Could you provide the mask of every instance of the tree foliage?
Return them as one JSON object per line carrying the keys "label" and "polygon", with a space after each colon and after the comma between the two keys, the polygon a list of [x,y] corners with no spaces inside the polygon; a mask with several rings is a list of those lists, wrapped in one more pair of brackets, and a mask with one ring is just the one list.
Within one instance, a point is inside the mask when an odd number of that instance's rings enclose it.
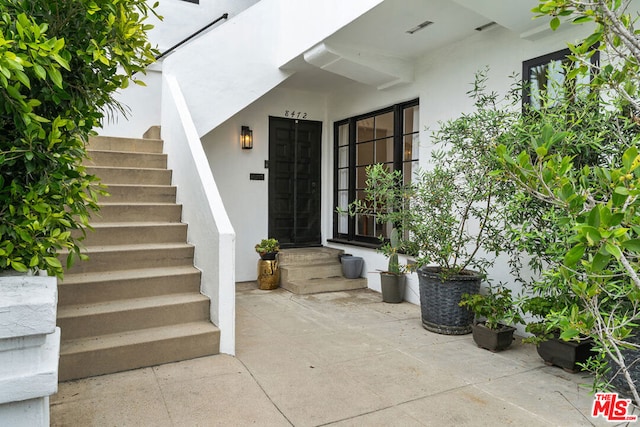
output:
{"label": "tree foliage", "polygon": [[58,1],[32,0],[0,0],[0,139],[0,269],[29,270],[45,270],[54,275],[62,276],[63,269],[57,253],[62,249],[69,251],[68,263],[81,254],[77,236],[70,231],[87,227],[90,212],[97,210],[98,180],[86,172],[81,162],[87,157],[86,143],[94,128],[100,127],[104,112],[114,108],[123,109],[111,96],[117,89],[124,88],[154,60],[154,51],[147,40],[146,33],[151,27],[143,22],[152,11],[143,0],[80,0]]}
{"label": "tree foliage", "polygon": [[[537,112],[532,118],[525,115],[498,148],[504,177],[517,185],[522,196],[541,206],[549,225],[540,229],[538,246],[523,228],[518,235],[528,241],[530,253],[542,255],[539,265],[543,275],[534,289],[537,293],[532,305],[543,308],[547,326],[559,329],[563,339],[575,339],[580,336],[590,336],[595,340],[598,354],[588,365],[600,375],[607,369],[622,374],[635,401],[640,402],[637,387],[631,375],[631,368],[638,361],[625,359],[623,349],[638,347],[628,338],[637,333],[640,319],[640,201],[639,106],[638,77],[640,53],[640,35],[634,27],[636,18],[627,11],[631,1],[613,0],[581,1],[569,0],[541,1],[534,13],[552,16],[551,27],[555,30],[566,18],[575,23],[596,22],[595,31],[579,43],[570,46],[574,60],[583,65],[572,70],[589,67],[594,45],[605,54],[594,79],[589,83],[591,95],[575,111],[568,100]],[[527,135],[524,146],[518,143],[517,135]],[[607,384],[596,382],[595,388],[608,388]],[[562,302],[543,307],[544,301]],[[567,78],[577,76],[569,72]]]}

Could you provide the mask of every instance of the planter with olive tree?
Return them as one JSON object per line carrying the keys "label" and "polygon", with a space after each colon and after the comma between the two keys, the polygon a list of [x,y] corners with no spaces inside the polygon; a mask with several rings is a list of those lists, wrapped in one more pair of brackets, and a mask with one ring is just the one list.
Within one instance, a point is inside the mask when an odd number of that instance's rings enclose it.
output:
{"label": "planter with olive tree", "polygon": [[521,315],[511,296],[511,290],[501,286],[495,290],[489,286],[485,294],[463,295],[460,305],[469,308],[474,314],[474,322],[472,326],[473,341],[480,347],[494,352],[503,350],[509,347],[513,341],[513,336],[516,329],[513,325],[524,322]]}
{"label": "planter with olive tree", "polygon": [[499,198],[505,192],[500,181],[495,180],[491,172],[497,165],[491,151],[495,140],[509,127],[514,113],[497,108],[495,95],[484,94],[484,73],[477,74],[474,89],[469,93],[475,102],[476,111],[442,124],[432,140],[445,148],[432,151],[431,169],[414,172],[410,180],[404,179],[399,171],[390,171],[383,165],[375,165],[368,170],[366,185],[367,203],[356,204],[355,213],[367,213],[371,206],[377,207],[374,214],[398,227],[400,239],[399,247],[408,255],[414,257],[418,275],[423,327],[430,331],[445,334],[470,334],[473,315],[468,309],[459,305],[462,295],[478,293],[487,268],[493,264],[493,253],[499,253],[503,229]]}

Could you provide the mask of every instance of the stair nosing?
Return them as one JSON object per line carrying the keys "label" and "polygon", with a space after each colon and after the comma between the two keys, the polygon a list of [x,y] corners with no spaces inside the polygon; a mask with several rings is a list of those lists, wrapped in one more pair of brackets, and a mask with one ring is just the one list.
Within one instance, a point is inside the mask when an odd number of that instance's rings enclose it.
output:
{"label": "stair nosing", "polygon": [[170,188],[177,188],[176,186],[169,184],[170,185],[156,184],[130,184],[116,183],[108,184],[102,183],[108,187],[112,187],[135,188],[165,188],[169,187]]}
{"label": "stair nosing", "polygon": [[142,138],[128,137],[118,136],[96,135],[92,135],[90,138],[89,144],[92,140],[96,139],[99,140],[110,140],[133,141],[149,141],[161,142],[165,141],[161,138]]}
{"label": "stair nosing", "polygon": [[182,305],[192,303],[201,303],[210,301],[207,297],[199,293],[192,292],[186,293],[180,293],[167,294],[144,297],[131,298],[84,304],[75,304],[59,307],[57,318],[62,320],[98,315],[139,310],[177,305]]}
{"label": "stair nosing", "polygon": [[[139,329],[117,333],[85,337],[74,339],[65,340],[61,342],[60,355],[61,357],[85,352],[106,350],[114,347],[114,341],[121,341],[129,337],[138,337],[143,338],[134,342],[140,344],[189,336],[182,331],[192,332],[191,336],[207,334],[213,332],[220,334],[219,328],[209,321],[202,320],[198,322],[189,322],[158,327]],[[74,347],[81,347],[86,346],[90,348],[81,349],[81,351],[74,351]],[[182,333],[167,334],[176,329]],[[156,331],[162,336],[159,337],[153,336]],[[90,344],[94,344],[92,349]]]}
{"label": "stair nosing", "polygon": [[174,202],[116,202],[99,202],[100,207],[105,206],[141,206],[139,205],[146,206],[183,206]]}
{"label": "stair nosing", "polygon": [[[194,247],[194,245],[187,242],[160,242],[158,243],[126,244],[127,245],[91,245],[83,246],[81,252],[91,255],[92,254],[131,251],[157,250],[178,249],[190,249]],[[63,249],[58,252],[62,255],[68,255],[68,250]]]}
{"label": "stair nosing", "polygon": [[170,172],[171,170],[172,169],[162,168],[137,167],[120,166],[98,165],[92,164],[90,165],[84,165],[85,168],[113,169],[118,170],[122,169],[123,170],[137,170],[144,171],[148,170],[153,171],[166,171]]}
{"label": "stair nosing", "polygon": [[137,279],[143,279],[156,277],[179,276],[202,273],[194,265],[180,265],[176,266],[151,268],[123,270],[115,270],[98,272],[70,273],[65,274],[64,279],[58,283],[59,286],[72,286],[89,281],[93,283],[109,282],[114,281]]}
{"label": "stair nosing", "polygon": [[168,157],[167,153],[162,152],[158,153],[143,151],[138,151],[116,150],[112,150],[96,149],[88,148],[87,151],[89,153],[107,153],[126,154],[147,155]]}
{"label": "stair nosing", "polygon": [[[94,229],[99,228],[113,228],[124,227],[122,228],[131,227],[156,227],[160,226],[167,227],[187,227],[188,225],[182,222],[151,221],[143,221],[139,222],[133,221],[124,221],[120,222],[101,222],[91,223],[91,227]],[[91,232],[89,230],[88,236]]]}

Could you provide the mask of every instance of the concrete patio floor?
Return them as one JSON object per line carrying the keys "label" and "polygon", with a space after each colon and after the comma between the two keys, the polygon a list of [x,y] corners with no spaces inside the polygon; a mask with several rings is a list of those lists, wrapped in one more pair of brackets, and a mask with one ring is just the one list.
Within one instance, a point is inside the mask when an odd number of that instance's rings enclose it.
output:
{"label": "concrete patio floor", "polygon": [[516,341],[506,352],[494,353],[476,347],[470,335],[450,336],[434,334],[421,327],[419,307],[410,303],[385,304],[378,293],[366,290],[309,295],[294,295],[283,289],[260,291],[253,282],[237,285],[237,357],[220,355],[59,384],[59,392],[51,398],[51,426],[58,426],[392,426],[564,426],[615,425],[590,415],[593,399],[589,392],[590,378],[586,373],[570,374],[558,368],[545,366],[533,347]]}

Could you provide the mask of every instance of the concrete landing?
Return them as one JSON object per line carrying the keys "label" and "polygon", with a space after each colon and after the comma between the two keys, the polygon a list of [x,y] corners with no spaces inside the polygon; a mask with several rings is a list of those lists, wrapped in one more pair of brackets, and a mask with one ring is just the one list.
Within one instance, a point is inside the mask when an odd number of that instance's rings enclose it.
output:
{"label": "concrete landing", "polygon": [[532,345],[516,342],[506,351],[494,353],[478,348],[470,335],[456,336],[439,335],[422,329],[419,307],[410,303],[384,304],[379,293],[367,290],[295,296],[284,290],[260,291],[252,281],[237,286],[237,359],[224,354],[59,384],[59,392],[51,398],[51,426],[328,426],[343,427],[354,426],[492,426],[606,426],[614,424],[590,416],[593,398],[588,392],[592,378],[586,373],[570,374],[559,368],[546,366]]}

